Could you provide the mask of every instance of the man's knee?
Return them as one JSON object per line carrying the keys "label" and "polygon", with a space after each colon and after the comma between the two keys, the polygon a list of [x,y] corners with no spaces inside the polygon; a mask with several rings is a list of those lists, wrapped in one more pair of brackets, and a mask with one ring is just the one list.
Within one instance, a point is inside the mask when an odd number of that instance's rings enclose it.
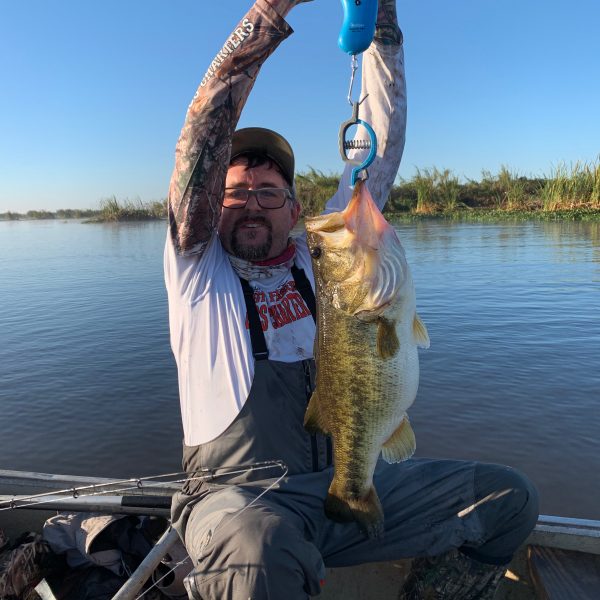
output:
{"label": "man's knee", "polygon": [[298,533],[295,527],[288,522],[281,516],[259,508],[255,510],[249,510],[242,514],[237,521],[234,516],[228,523],[224,524],[215,548],[226,548],[229,556],[242,558],[252,564],[285,567],[286,548],[296,544]]}
{"label": "man's knee", "polygon": [[503,504],[503,509],[496,511],[503,518],[526,530],[526,536],[533,529],[539,515],[538,492],[529,478],[516,469],[500,465],[481,465],[476,466],[475,479],[475,487],[476,501],[491,499],[490,505],[496,500]]}
{"label": "man's knee", "polygon": [[250,509],[224,519],[212,533],[211,538],[202,549],[202,555],[195,560],[196,567],[189,578],[188,584],[195,593],[194,597],[206,599],[217,598],[279,597],[283,593],[290,598],[305,598],[308,593],[312,594],[320,592],[319,582],[324,576],[324,568],[321,557],[316,548],[305,540],[301,530],[284,517],[260,506]]}
{"label": "man's knee", "polygon": [[518,470],[500,465],[481,464],[476,466],[475,477],[475,501],[476,509],[485,532],[485,541],[477,548],[463,548],[464,552],[475,558],[487,562],[501,564],[509,561],[513,553],[525,540],[535,525],[538,517],[538,494],[532,482]]}

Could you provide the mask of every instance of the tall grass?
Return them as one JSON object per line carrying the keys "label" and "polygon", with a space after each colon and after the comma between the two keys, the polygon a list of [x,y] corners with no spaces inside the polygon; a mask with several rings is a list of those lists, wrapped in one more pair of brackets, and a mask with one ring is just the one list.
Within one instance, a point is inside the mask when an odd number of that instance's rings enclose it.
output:
{"label": "tall grass", "polygon": [[139,198],[135,201],[125,200],[120,201],[114,196],[101,200],[99,214],[91,220],[96,221],[109,222],[151,220],[166,218],[166,202],[159,202],[143,203]]}
{"label": "tall grass", "polygon": [[[569,169],[561,164],[547,178],[527,177],[503,165],[497,174],[483,169],[479,181],[468,179],[462,182],[450,169],[426,168],[417,168],[411,180],[401,179],[392,189],[386,205],[386,212],[420,215],[448,215],[473,210],[484,210],[489,214],[509,213],[520,218],[526,213],[555,212],[569,218],[580,218],[587,213],[600,211],[600,157],[595,163],[577,163]],[[297,174],[297,194],[302,203],[305,215],[317,214],[322,211],[325,203],[336,191],[340,176],[336,174],[326,174],[311,168],[308,172]]]}
{"label": "tall grass", "polygon": [[[386,207],[387,213],[408,213],[418,215],[430,215],[454,213],[472,209],[483,209],[487,211],[499,211],[522,215],[528,212],[550,211],[578,217],[582,215],[600,210],[600,157],[593,163],[576,163],[569,168],[561,163],[547,178],[527,177],[503,165],[497,174],[483,169],[479,181],[468,179],[462,182],[450,169],[426,168],[417,168],[411,180],[400,179],[398,184],[393,186]],[[303,204],[305,215],[316,214],[322,210],[327,199],[335,192],[340,175],[326,175],[312,168],[308,173],[299,174],[297,178],[298,195]]]}
{"label": "tall grass", "polygon": [[544,210],[551,211],[578,208],[583,206],[591,208],[600,208],[600,156],[595,162],[587,163],[577,162],[568,167],[563,162],[552,170],[542,191],[542,197]]}
{"label": "tall grass", "polygon": [[412,179],[417,195],[417,201],[415,211],[418,214],[430,214],[436,211],[434,191],[436,185],[437,169],[430,170],[426,168],[422,170],[417,167],[416,174]]}
{"label": "tall grass", "polygon": [[309,168],[308,172],[296,174],[296,194],[302,205],[303,215],[315,215],[322,212],[328,199],[334,195],[339,185],[340,175],[336,174],[327,174],[313,168]]}
{"label": "tall grass", "polygon": [[416,173],[410,181],[403,180],[399,185],[409,192],[413,188],[416,192],[416,205],[413,210],[417,214],[431,214],[455,210],[464,204],[460,201],[461,185],[458,177],[448,169],[440,170],[435,167],[431,169],[416,169]]}
{"label": "tall grass", "polygon": [[443,206],[445,210],[456,210],[460,203],[459,199],[460,193],[460,184],[459,180],[448,168],[443,171],[437,171],[437,190],[439,201]]}
{"label": "tall grass", "polygon": [[525,184],[526,179],[513,172],[507,167],[502,165],[500,171],[497,176],[499,199],[499,207],[509,211],[523,209],[527,204],[527,198]]}
{"label": "tall grass", "polygon": [[454,210],[459,206],[460,184],[459,179],[448,169],[440,170],[435,167],[431,169],[416,169],[416,173],[411,182],[416,189],[417,195],[417,200],[415,211],[418,214],[430,214],[442,211]]}
{"label": "tall grass", "polygon": [[[594,162],[575,162],[569,168],[562,162],[547,177],[534,178],[521,175],[504,165],[497,174],[483,170],[479,180],[462,181],[449,169],[417,168],[411,180],[401,179],[392,188],[385,208],[386,212],[395,214],[460,216],[467,212],[484,212],[489,215],[504,213],[520,217],[528,213],[547,214],[549,218],[596,218],[600,216],[600,155]],[[119,200],[114,196],[101,201],[99,212],[63,209],[54,213],[46,211],[30,211],[26,214],[12,212],[0,213],[0,220],[13,220],[43,218],[65,218],[91,216],[91,221],[110,221],[163,219],[167,216],[166,201],[145,203],[141,201]],[[304,216],[316,215],[323,210],[326,202],[336,192],[341,175],[312,169],[296,175],[297,196],[302,203]]]}

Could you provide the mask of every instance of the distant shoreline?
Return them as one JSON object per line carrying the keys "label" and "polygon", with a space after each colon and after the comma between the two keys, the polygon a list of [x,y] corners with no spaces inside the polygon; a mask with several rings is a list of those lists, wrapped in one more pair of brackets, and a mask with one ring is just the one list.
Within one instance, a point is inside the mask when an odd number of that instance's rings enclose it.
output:
{"label": "distant shoreline", "polygon": [[[431,220],[441,221],[484,222],[535,221],[579,221],[600,222],[600,209],[580,209],[549,211],[505,210],[478,208],[466,210],[464,209],[434,213],[425,213],[384,211],[387,218],[393,221],[413,222]],[[87,224],[112,223],[126,223],[160,221],[166,221],[166,217],[154,216],[127,217],[116,219],[104,219],[99,216],[85,217],[61,217],[57,216],[29,217],[25,215],[19,215],[15,218],[5,218],[5,214],[0,214],[0,222],[24,222],[48,220],[64,221],[69,220],[83,220]]]}
{"label": "distant shoreline", "polygon": [[[595,163],[576,163],[569,167],[560,164],[548,178],[530,178],[521,176],[503,166],[497,175],[483,170],[480,181],[470,180],[462,182],[450,170],[418,169],[411,180],[403,180],[393,186],[384,210],[384,214],[405,220],[429,218],[475,221],[510,220],[600,220],[600,157]],[[0,221],[85,218],[88,223],[96,223],[159,220],[167,218],[167,200],[144,203],[140,201],[118,200],[114,196],[100,202],[100,209],[63,209],[56,211],[29,211],[24,214],[13,212],[0,213]],[[323,211],[326,202],[338,189],[340,174],[326,174],[314,169],[296,175],[297,196],[302,205],[304,216],[316,215]]]}
{"label": "distant shoreline", "polygon": [[0,221],[53,220],[83,219],[85,223],[105,223],[128,222],[159,220],[165,220],[167,216],[166,200],[147,203],[139,201],[133,202],[128,200],[120,201],[113,197],[101,201],[99,209],[61,209],[57,211],[29,211],[23,214],[14,212],[0,213]]}
{"label": "distant shoreline", "polygon": [[411,221],[429,220],[473,222],[504,222],[527,221],[595,221],[600,222],[600,209],[584,209],[578,208],[552,211],[534,210],[509,210],[477,208],[467,210],[463,209],[432,214],[424,214],[400,212],[396,213],[384,211],[386,216],[390,220]]}

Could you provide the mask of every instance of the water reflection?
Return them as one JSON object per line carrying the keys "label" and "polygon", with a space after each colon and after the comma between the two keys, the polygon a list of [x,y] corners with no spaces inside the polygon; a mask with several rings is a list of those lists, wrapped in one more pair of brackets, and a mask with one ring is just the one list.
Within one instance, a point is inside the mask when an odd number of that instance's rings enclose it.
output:
{"label": "water reflection", "polygon": [[595,408],[600,397],[600,299],[597,288],[599,223],[545,222],[494,224],[443,223],[435,221],[397,226],[411,264],[417,292],[419,311],[428,327],[432,341],[431,349],[421,354],[422,374],[419,398],[412,411],[420,455],[467,457],[513,464],[530,474],[541,489],[543,511],[600,517],[595,501],[600,485],[596,479],[574,473],[596,473],[600,465],[600,442],[596,433],[600,424],[600,412]]}

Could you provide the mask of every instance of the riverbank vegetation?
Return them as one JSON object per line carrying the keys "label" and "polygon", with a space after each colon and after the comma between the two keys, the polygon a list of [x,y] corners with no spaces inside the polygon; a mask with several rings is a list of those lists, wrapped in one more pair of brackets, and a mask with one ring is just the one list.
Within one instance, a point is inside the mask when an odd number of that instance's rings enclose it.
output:
{"label": "riverbank vegetation", "polygon": [[100,211],[89,209],[60,209],[54,212],[42,210],[30,210],[25,213],[21,213],[10,211],[4,213],[0,213],[0,220],[8,221],[29,220],[56,219],[83,219],[90,218],[97,215]]}
{"label": "riverbank vegetation", "polygon": [[[552,170],[549,176],[537,178],[527,177],[503,166],[497,174],[483,170],[479,180],[462,180],[449,169],[427,168],[417,169],[411,180],[400,179],[393,187],[385,209],[385,214],[405,219],[416,219],[433,217],[462,220],[545,219],[587,219],[600,220],[600,158],[591,163],[560,164]],[[0,220],[84,218],[90,222],[112,222],[163,219],[167,217],[166,200],[146,203],[141,201],[117,200],[115,196],[101,201],[99,209],[93,210],[64,209],[55,212],[43,211],[30,211],[24,214],[12,212],[0,213]],[[321,213],[326,201],[336,192],[340,175],[326,174],[315,169],[310,169],[296,177],[297,194],[303,206],[303,213],[308,216]]]}
{"label": "riverbank vegetation", "polygon": [[143,221],[148,220],[165,219],[167,215],[166,201],[158,201],[145,203],[140,200],[132,201],[127,200],[123,201],[117,200],[115,196],[101,201],[100,210],[98,214],[90,219],[91,222],[108,222],[131,221]]}
{"label": "riverbank vegetation", "polygon": [[60,220],[69,219],[82,219],[90,223],[155,220],[160,219],[166,219],[167,215],[166,200],[145,203],[140,200],[132,201],[127,199],[119,200],[114,196],[101,200],[99,209],[61,209],[54,212],[48,211],[29,211],[25,213],[9,212],[0,214],[0,221],[55,219]]}
{"label": "riverbank vegetation", "polygon": [[[550,219],[600,219],[600,157],[595,163],[576,163],[568,167],[562,164],[555,168],[549,176],[541,178],[526,177],[504,166],[496,175],[484,170],[480,179],[461,181],[451,170],[427,169],[418,169],[411,180],[401,179],[392,189],[384,213],[404,218],[438,217],[452,219],[486,220],[535,218]],[[297,176],[297,191],[306,215],[318,214],[337,187],[339,176],[326,174],[313,169]]]}

